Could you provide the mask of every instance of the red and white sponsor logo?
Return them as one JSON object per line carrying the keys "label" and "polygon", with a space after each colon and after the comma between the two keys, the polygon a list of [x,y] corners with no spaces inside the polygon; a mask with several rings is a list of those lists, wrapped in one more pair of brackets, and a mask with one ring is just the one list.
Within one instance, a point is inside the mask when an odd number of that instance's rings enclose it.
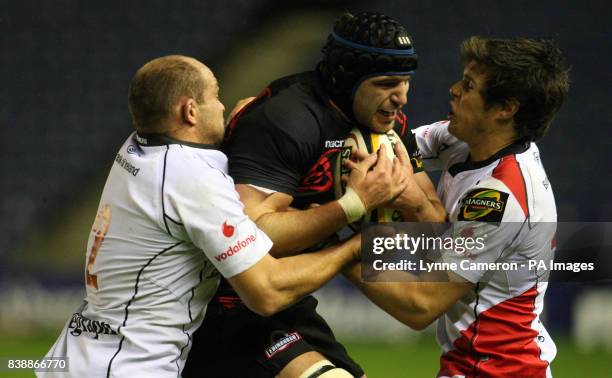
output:
{"label": "red and white sponsor logo", "polygon": [[214,257],[218,261],[223,261],[232,256],[256,241],[255,235],[250,235],[244,239],[237,242],[229,247],[226,251],[219,254]]}
{"label": "red and white sponsor logo", "polygon": [[275,355],[281,351],[286,349],[292,344],[302,339],[299,333],[293,332],[294,333],[287,334],[281,339],[271,346],[265,350],[265,354],[268,359],[271,359]]}
{"label": "red and white sponsor logo", "polygon": [[222,231],[223,235],[229,238],[230,237],[234,234],[235,228],[234,226],[230,225],[227,224],[227,221],[225,221],[222,226]]}

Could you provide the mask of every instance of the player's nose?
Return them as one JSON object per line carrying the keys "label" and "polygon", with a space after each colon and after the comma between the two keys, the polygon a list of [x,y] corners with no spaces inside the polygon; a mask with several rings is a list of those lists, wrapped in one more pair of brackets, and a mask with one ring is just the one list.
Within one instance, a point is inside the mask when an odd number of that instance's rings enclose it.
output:
{"label": "player's nose", "polygon": [[396,105],[400,107],[404,106],[407,102],[407,95],[409,88],[409,82],[407,81],[403,83],[397,86],[397,87],[392,94],[391,99]]}
{"label": "player's nose", "polygon": [[449,90],[449,94],[452,98],[457,97],[459,97],[461,93],[460,88],[460,81],[458,81],[456,82],[450,86]]}

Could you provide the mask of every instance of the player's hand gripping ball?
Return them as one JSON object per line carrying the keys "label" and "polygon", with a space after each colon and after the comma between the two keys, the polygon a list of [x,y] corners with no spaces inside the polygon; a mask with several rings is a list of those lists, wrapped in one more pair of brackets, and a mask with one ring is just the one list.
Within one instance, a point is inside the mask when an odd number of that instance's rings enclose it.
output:
{"label": "player's hand gripping ball", "polygon": [[[404,146],[400,138],[393,129],[384,134],[353,128],[346,139],[344,141],[341,153],[336,161],[334,172],[334,190],[336,199],[342,197],[345,191],[345,185],[341,177],[350,173],[344,162],[351,159],[356,150],[361,150],[369,154],[378,152],[380,146],[384,144],[388,159],[392,159],[395,157],[394,150],[395,145],[399,143],[402,148],[406,151]],[[356,230],[360,228],[362,223],[384,223],[400,221],[400,215],[399,211],[388,208],[379,208],[368,213],[360,220],[349,224],[350,227]]]}

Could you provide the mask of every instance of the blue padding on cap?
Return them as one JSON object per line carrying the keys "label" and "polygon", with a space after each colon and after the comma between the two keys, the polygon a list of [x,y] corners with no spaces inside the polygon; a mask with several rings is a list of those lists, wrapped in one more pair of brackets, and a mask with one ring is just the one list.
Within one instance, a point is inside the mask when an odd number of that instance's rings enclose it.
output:
{"label": "blue padding on cap", "polygon": [[374,47],[360,44],[347,40],[339,36],[334,32],[330,33],[334,39],[338,42],[347,46],[363,51],[381,54],[390,55],[407,55],[405,56],[415,55],[414,49],[411,47],[408,49],[391,49]]}

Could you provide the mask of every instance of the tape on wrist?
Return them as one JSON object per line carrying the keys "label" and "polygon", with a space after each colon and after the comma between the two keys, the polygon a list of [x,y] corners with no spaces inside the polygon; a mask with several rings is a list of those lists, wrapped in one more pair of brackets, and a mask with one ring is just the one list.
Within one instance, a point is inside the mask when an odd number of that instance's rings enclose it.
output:
{"label": "tape on wrist", "polygon": [[366,209],[364,204],[357,193],[350,187],[346,187],[345,193],[338,201],[346,216],[349,223],[352,223],[362,218],[366,213]]}

